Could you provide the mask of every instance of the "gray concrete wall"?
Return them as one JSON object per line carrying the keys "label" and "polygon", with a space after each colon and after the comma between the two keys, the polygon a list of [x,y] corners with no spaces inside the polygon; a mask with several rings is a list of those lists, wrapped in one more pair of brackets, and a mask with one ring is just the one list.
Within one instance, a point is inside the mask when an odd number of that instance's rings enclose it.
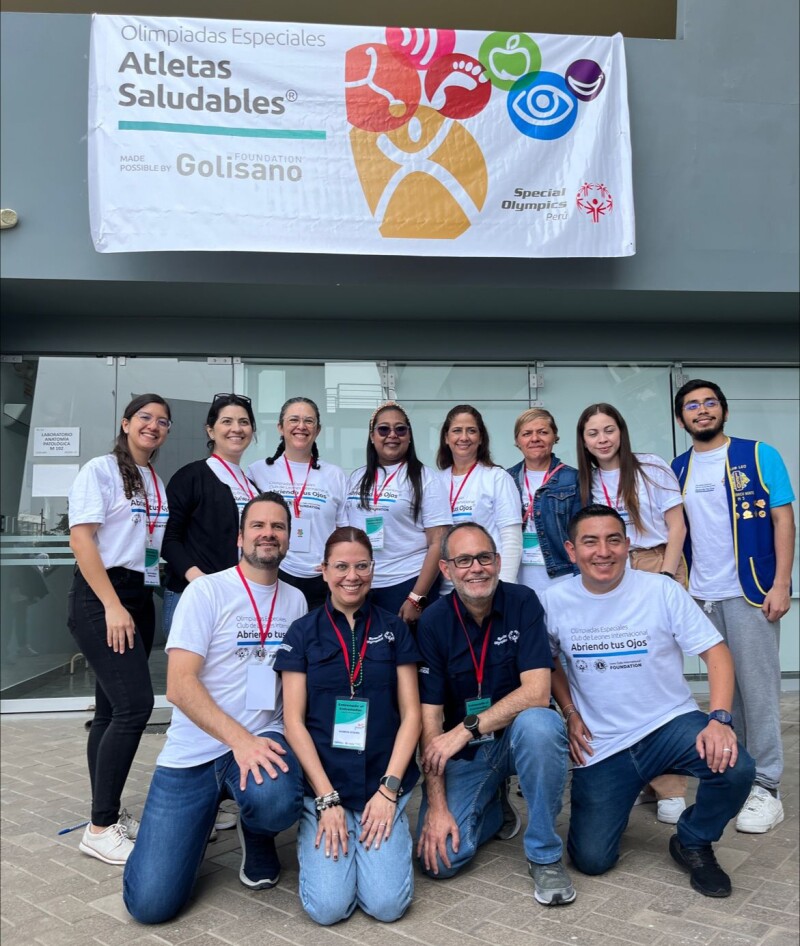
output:
{"label": "gray concrete wall", "polygon": [[747,0],[685,0],[680,41],[627,39],[638,249],[635,258],[612,260],[420,260],[379,257],[324,256],[212,253],[96,254],[90,242],[86,172],[87,82],[90,19],[87,15],[2,14],[2,170],[0,204],[18,210],[21,225],[2,234],[2,276],[8,280],[69,280],[135,282],[370,286],[411,281],[462,288],[471,286],[570,289],[608,293],[619,299],[626,290],[690,292],[748,292],[768,294],[753,311],[769,305],[769,294],[798,292],[798,115],[798,5],[796,0],[774,0],[760,5]]}

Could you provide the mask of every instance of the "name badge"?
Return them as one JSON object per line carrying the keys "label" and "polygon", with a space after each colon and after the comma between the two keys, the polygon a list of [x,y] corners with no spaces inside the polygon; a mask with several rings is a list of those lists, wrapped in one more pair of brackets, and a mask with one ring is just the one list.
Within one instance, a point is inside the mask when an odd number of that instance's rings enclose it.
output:
{"label": "name badge", "polygon": [[524,532],[522,538],[523,538],[522,563],[528,565],[544,565],[544,557],[540,546],[539,537],[536,532]]}
{"label": "name badge", "polygon": [[[492,705],[491,697],[484,697],[465,701],[466,715],[477,715],[486,710]],[[486,742],[493,741],[495,737],[494,732],[489,732],[471,740],[467,745],[474,746],[479,745]]]}
{"label": "name badge", "polygon": [[364,699],[353,699],[345,697],[336,699],[331,746],[337,748],[364,751],[366,743],[369,701]]}
{"label": "name badge", "polygon": [[365,528],[366,533],[372,545],[373,550],[382,550],[384,546],[384,518],[381,514],[376,516],[366,517]]}
{"label": "name badge", "polygon": [[247,710],[274,710],[276,695],[276,675],[274,669],[265,662],[249,663],[247,669],[245,706]]}
{"label": "name badge", "polygon": [[311,551],[311,521],[295,518],[292,527],[290,541],[290,551],[300,553],[306,553]]}
{"label": "name badge", "polygon": [[144,563],[144,585],[148,587],[160,587],[159,559],[159,554],[158,550],[150,546],[145,546]]}

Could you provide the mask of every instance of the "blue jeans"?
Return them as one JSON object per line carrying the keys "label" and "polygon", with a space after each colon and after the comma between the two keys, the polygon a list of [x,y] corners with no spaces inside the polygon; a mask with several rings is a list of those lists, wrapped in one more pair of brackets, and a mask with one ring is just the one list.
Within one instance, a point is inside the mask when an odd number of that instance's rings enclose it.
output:
{"label": "blue jeans", "polygon": [[165,637],[168,637],[176,609],[181,597],[182,592],[174,592],[165,588],[164,590],[162,610],[162,629]]}
{"label": "blue jeans", "polygon": [[[524,837],[524,848],[527,860],[539,864],[555,863],[562,858],[562,842],[554,829],[561,807],[567,772],[567,742],[564,724],[559,714],[548,708],[529,708],[520,713],[500,737],[479,746],[473,760],[451,759],[447,764],[445,775],[448,807],[459,828],[460,842],[458,853],[452,852],[451,839],[446,842],[450,868],[439,862],[437,874],[426,870],[430,877],[450,878],[472,859],[480,846],[493,838],[500,829],[503,819],[498,790],[509,775],[517,774],[530,816]],[[427,795],[423,784],[423,800],[420,808],[418,826],[421,831],[428,808]]]}
{"label": "blue jeans", "polygon": [[302,777],[299,765],[281,733],[268,732],[259,734],[269,737],[285,749],[289,771],[273,781],[263,770],[264,782],[258,786],[250,773],[244,792],[239,788],[240,770],[231,751],[210,762],[187,768],[156,767],[151,783],[135,845],[126,865],[123,878],[123,899],[131,917],[142,923],[163,923],[174,917],[189,900],[221,799],[232,798],[238,805],[243,829],[252,834],[272,837],[296,823],[302,808]]}
{"label": "blue jeans", "polygon": [[306,797],[298,832],[297,848],[299,863],[299,894],[304,909],[316,923],[330,925],[351,916],[356,906],[380,921],[391,922],[400,918],[411,904],[413,892],[412,839],[405,809],[411,793],[400,797],[397,813],[389,839],[368,850],[357,841],[362,831],[361,812],[344,809],[347,822],[349,852],[347,857],[340,856],[337,862],[325,856],[323,846],[316,850],[314,844],[318,826],[313,798]]}
{"label": "blue jeans", "polygon": [[696,802],[682,813],[677,826],[677,835],[682,846],[695,849],[706,847],[720,838],[729,820],[735,816],[748,796],[755,774],[755,763],[740,743],[736,766],[715,774],[699,756],[695,744],[698,733],[707,726],[707,715],[697,710],[681,715],[666,723],[633,745],[593,765],[573,768],[571,796],[571,815],[568,839],[568,854],[577,868],[585,874],[600,874],[610,869],[618,859],[620,841],[637,794],[654,778],[665,773],[691,775],[699,780]]}

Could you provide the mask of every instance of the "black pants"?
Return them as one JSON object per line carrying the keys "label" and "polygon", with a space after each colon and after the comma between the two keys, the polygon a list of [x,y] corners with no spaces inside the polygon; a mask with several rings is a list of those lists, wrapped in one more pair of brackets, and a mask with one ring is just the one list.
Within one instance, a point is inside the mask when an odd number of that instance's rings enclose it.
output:
{"label": "black pants", "polygon": [[68,625],[72,635],[96,676],[95,713],[89,734],[87,752],[92,795],[91,821],[95,826],[106,827],[118,821],[121,795],[142,735],[154,705],[154,698],[148,663],[154,636],[155,616],[151,588],[144,587],[143,574],[123,568],[108,569],[108,576],[122,604],[133,618],[136,631],[133,647],[116,654],[108,644],[104,607],[77,569],[69,595]]}

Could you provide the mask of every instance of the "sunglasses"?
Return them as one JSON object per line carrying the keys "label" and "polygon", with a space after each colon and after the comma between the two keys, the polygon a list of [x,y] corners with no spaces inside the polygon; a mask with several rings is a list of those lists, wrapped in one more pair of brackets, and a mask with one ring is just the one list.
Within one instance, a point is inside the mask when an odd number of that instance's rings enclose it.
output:
{"label": "sunglasses", "polygon": [[378,434],[380,437],[385,438],[393,433],[398,437],[404,437],[409,434],[410,429],[408,425],[404,424],[397,424],[393,425],[387,424],[379,424],[374,428],[374,432]]}
{"label": "sunglasses", "polygon": [[213,403],[224,398],[226,400],[233,399],[235,403],[242,405],[240,406],[251,405],[252,402],[250,398],[244,395],[233,393],[218,393],[213,396]]}

